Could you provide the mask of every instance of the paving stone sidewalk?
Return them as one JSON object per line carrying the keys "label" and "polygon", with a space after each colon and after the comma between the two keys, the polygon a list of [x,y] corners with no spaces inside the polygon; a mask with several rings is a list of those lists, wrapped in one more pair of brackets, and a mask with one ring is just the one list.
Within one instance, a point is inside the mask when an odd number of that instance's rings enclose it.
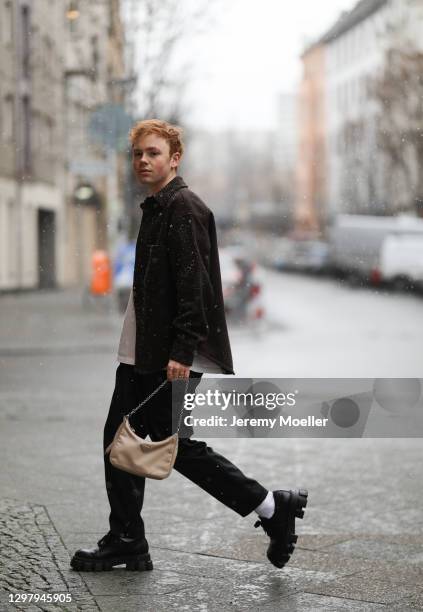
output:
{"label": "paving stone sidewalk", "polygon": [[[68,572],[69,555],[60,536],[51,520],[45,507],[37,504],[26,503],[10,499],[1,499],[0,504],[0,578],[1,592],[0,603],[2,610],[79,610],[87,612],[100,609],[80,574]],[[49,594],[58,600],[57,604],[29,601],[30,594],[41,596]],[[25,594],[28,600],[9,603],[9,595]],[[71,603],[58,603],[70,594],[72,599]]]}
{"label": "paving stone sidewalk", "polygon": [[[64,540],[58,533],[46,509],[42,506],[8,499],[0,502],[1,565],[0,578],[2,587],[1,610],[134,611],[199,610],[379,610],[394,611],[423,609],[423,536],[362,536],[355,534],[317,535],[305,534],[300,537],[297,549],[288,566],[282,571],[272,568],[262,558],[267,544],[264,537],[249,537],[245,527],[236,538],[234,530],[222,534],[214,548],[206,538],[203,543],[194,537],[198,526],[186,530],[184,521],[177,521],[169,534],[149,533],[155,544],[150,548],[156,569],[147,573],[128,573],[123,567],[104,574],[79,574],[69,569],[70,551],[82,540],[92,538],[94,534],[65,535]],[[72,603],[8,603],[9,593],[71,594]],[[182,538],[175,541],[177,531]]]}
{"label": "paving stone sidewalk", "polygon": [[[268,564],[265,556],[267,537],[253,527],[254,517],[241,518],[176,473],[165,482],[148,482],[144,515],[154,568],[153,572],[128,572],[122,567],[106,573],[75,573],[68,565],[75,548],[94,545],[107,529],[108,508],[103,479],[101,434],[114,383],[116,341],[121,327],[118,316],[106,311],[83,312],[74,296],[54,294],[30,297],[24,304],[20,297],[8,296],[1,314],[6,325],[0,333],[0,610],[68,610],[120,612],[180,610],[197,611],[332,611],[354,610],[396,612],[423,609],[423,491],[419,484],[423,446],[420,440],[207,440],[210,444],[268,487],[308,486],[310,494],[304,522],[298,521],[300,538],[291,562],[281,571]],[[9,594],[32,592],[50,594],[71,593],[72,603],[9,603]],[[45,339],[43,335],[54,329],[62,331]],[[35,312],[33,320],[19,318]],[[67,312],[66,324],[62,325],[63,312]]]}

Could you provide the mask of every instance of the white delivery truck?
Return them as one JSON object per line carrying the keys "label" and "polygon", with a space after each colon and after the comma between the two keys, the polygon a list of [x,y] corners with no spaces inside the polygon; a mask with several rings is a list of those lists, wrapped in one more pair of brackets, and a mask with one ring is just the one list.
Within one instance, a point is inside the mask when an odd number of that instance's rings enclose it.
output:
{"label": "white delivery truck", "polygon": [[380,255],[383,242],[387,236],[394,233],[398,235],[404,234],[423,235],[423,219],[404,215],[398,216],[338,215],[328,230],[329,254],[329,266],[334,272],[346,277],[353,284],[379,283],[382,279],[380,267]]}
{"label": "white delivery truck", "polygon": [[414,288],[423,289],[423,234],[407,233],[393,233],[385,238],[382,244],[380,256],[380,271],[383,280],[393,285],[396,290],[405,290]]}

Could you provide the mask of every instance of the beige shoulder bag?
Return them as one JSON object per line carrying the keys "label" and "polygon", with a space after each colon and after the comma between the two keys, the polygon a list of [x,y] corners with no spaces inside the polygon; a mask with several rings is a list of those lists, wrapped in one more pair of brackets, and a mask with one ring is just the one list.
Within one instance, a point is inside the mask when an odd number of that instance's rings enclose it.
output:
{"label": "beige shoulder bag", "polygon": [[[129,422],[130,417],[148,401],[166,384],[171,381],[165,380],[145,399],[134,409],[124,417],[110,445],[105,449],[105,454],[110,453],[110,462],[115,467],[135,475],[155,479],[163,479],[169,476],[175,463],[178,447],[178,437],[183,411],[183,405],[180,413],[176,433],[163,440],[157,441],[147,441],[137,435]],[[184,395],[186,394],[189,379],[187,379]]]}

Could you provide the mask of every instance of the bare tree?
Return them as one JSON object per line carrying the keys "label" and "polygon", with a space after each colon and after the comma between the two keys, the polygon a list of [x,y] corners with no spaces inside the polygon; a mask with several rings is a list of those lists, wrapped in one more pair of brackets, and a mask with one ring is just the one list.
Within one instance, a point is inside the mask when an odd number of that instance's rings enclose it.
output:
{"label": "bare tree", "polygon": [[182,123],[187,113],[186,92],[193,75],[193,62],[192,53],[187,53],[195,39],[211,25],[213,20],[210,3],[205,0],[190,1],[182,3],[177,0],[126,0],[128,36],[133,39],[134,67],[137,75],[136,102],[136,113],[142,117],[160,117],[175,123]]}
{"label": "bare tree", "polygon": [[376,152],[372,137],[372,127],[368,120],[360,118],[355,120],[350,120],[345,123],[342,130],[341,196],[347,212],[355,214],[373,214],[378,212],[375,178],[376,170]]}
{"label": "bare tree", "polygon": [[[159,118],[185,127],[185,142],[189,141],[191,134],[185,120],[189,114],[189,108],[186,96],[188,87],[194,78],[194,65],[192,47],[203,31],[211,26],[221,0],[210,3],[205,0],[185,0],[181,3],[176,0],[122,0],[123,15],[125,23],[127,50],[127,62],[130,66],[130,72],[135,73],[137,83],[134,89],[131,102],[132,114],[139,119]],[[146,196],[146,189],[136,183],[133,176],[128,151],[126,211],[128,236],[132,239],[136,236],[139,224],[139,202]]]}
{"label": "bare tree", "polygon": [[393,209],[406,211],[415,210],[419,216],[423,216],[423,53],[413,49],[390,48],[387,52],[383,71],[380,77],[375,79],[369,86],[369,95],[378,103],[379,111],[377,117],[377,138],[379,147],[386,161],[386,179]]}

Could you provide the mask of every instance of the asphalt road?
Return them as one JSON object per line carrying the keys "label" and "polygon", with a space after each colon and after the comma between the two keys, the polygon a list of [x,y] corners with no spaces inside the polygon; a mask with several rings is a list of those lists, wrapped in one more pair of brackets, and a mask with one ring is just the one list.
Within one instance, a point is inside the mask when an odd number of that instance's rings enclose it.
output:
{"label": "asphalt road", "polygon": [[[120,568],[104,574],[78,574],[69,570],[69,559],[75,548],[92,545],[107,531],[108,506],[103,482],[102,429],[113,389],[121,316],[101,301],[83,309],[80,294],[67,291],[2,296],[0,338],[0,462],[1,604],[6,610],[43,608],[7,602],[11,593],[70,593],[73,601],[45,609],[131,610],[396,610],[423,609],[423,492],[420,473],[423,449],[422,439],[214,439],[207,442],[269,488],[308,487],[309,502],[295,553],[284,570],[276,570],[265,558],[267,538],[253,527],[255,516],[241,518],[176,473],[168,481],[148,483],[144,515],[155,570],[148,573],[129,573]],[[347,289],[331,281],[262,271],[267,320],[259,331],[237,325],[230,328],[236,375],[242,377],[421,377],[422,369],[423,311],[421,298]]]}

